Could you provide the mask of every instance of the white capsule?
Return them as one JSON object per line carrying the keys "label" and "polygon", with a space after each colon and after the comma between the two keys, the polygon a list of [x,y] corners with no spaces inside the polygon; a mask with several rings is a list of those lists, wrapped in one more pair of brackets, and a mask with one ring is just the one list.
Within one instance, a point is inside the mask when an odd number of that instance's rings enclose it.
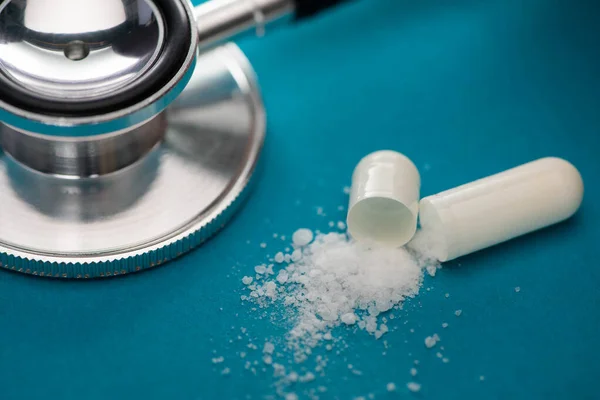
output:
{"label": "white capsule", "polygon": [[355,169],[353,174],[347,220],[347,227],[349,232],[355,239],[375,242],[389,246],[401,246],[407,243],[413,236],[416,230],[420,184],[420,177],[417,169],[410,159],[399,153],[392,151],[379,151],[368,155],[361,160]]}
{"label": "white capsule", "polygon": [[474,252],[567,219],[577,211],[583,199],[583,183],[580,173],[571,163],[559,158],[543,158],[520,166],[423,199],[420,203],[420,220],[423,231],[432,236],[432,253],[441,261],[448,261]]}

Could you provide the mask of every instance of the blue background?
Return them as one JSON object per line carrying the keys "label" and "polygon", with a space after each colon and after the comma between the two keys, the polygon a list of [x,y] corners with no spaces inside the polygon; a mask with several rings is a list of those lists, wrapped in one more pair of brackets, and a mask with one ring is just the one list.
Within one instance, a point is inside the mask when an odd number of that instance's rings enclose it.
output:
{"label": "blue background", "polygon": [[[0,399],[155,399],[260,398],[274,393],[271,375],[260,371],[256,377],[244,369],[239,355],[249,340],[236,341],[242,326],[256,342],[283,335],[286,327],[240,304],[241,277],[286,243],[270,239],[273,233],[289,235],[300,226],[326,230],[328,221],[345,218],[336,206],[347,202],[343,190],[358,159],[372,151],[390,147],[409,155],[421,170],[424,196],[545,156],[565,157],[579,167],[587,187],[581,211],[570,221],[447,264],[427,285],[434,287],[408,303],[401,319],[391,320],[385,357],[383,344],[362,332],[335,331],[350,346],[338,357],[331,356],[326,376],[313,384],[328,386],[323,398],[346,398],[373,393],[379,398],[411,397],[405,387],[413,359],[420,359],[418,381],[424,385],[417,398],[441,399],[466,398],[596,398],[600,368],[600,270],[598,266],[600,174],[600,11],[596,1],[544,0],[362,0],[298,26],[287,28],[264,38],[242,43],[261,80],[269,121],[268,136],[254,193],[225,231],[191,254],[156,270],[115,279],[87,282],[45,280],[4,272],[0,274]],[[422,344],[424,337],[438,331],[450,363],[444,364]],[[399,392],[387,394],[386,382],[396,382]],[[350,374],[348,362],[365,373],[360,377]],[[225,356],[224,364],[213,365],[211,357]],[[225,365],[231,369],[229,377],[219,375]],[[326,218],[316,214],[316,206],[324,207]],[[463,309],[462,317],[453,316],[456,309]]]}

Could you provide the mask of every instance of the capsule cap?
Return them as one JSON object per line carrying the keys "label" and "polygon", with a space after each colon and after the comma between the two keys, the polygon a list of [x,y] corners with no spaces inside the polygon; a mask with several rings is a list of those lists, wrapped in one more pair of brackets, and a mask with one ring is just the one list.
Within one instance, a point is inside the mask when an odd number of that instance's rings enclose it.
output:
{"label": "capsule cap", "polygon": [[404,245],[409,242],[416,232],[420,186],[420,176],[417,168],[409,158],[398,152],[385,150],[369,154],[360,161],[356,167],[353,174],[347,220],[348,229],[351,236],[357,240],[374,242],[385,246],[396,247]]}

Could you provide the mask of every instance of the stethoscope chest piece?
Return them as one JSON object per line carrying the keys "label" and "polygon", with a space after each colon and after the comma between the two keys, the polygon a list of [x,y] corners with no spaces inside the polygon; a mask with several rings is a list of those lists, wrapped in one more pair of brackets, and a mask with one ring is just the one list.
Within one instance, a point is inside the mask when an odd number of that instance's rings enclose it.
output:
{"label": "stethoscope chest piece", "polygon": [[110,0],[45,2],[14,0],[0,2],[0,267],[34,275],[67,278],[91,278],[118,275],[150,268],[182,255],[207,240],[229,220],[246,193],[265,137],[265,115],[254,72],[242,52],[234,45],[224,45],[197,56],[197,33],[193,12],[184,0]]}

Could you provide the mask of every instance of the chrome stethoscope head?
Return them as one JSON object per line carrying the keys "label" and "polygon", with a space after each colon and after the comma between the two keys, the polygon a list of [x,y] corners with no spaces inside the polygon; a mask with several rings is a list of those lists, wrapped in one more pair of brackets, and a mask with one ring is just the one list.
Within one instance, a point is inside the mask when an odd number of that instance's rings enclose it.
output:
{"label": "chrome stethoscope head", "polygon": [[101,277],[141,270],[166,262],[201,244],[225,224],[242,200],[252,176],[264,139],[266,117],[253,70],[244,55],[234,44],[218,45],[239,33],[254,30],[261,35],[267,23],[290,15],[302,18],[341,0],[211,0],[194,9],[186,0],[0,0],[0,205],[0,267],[36,275],[72,278]]}

